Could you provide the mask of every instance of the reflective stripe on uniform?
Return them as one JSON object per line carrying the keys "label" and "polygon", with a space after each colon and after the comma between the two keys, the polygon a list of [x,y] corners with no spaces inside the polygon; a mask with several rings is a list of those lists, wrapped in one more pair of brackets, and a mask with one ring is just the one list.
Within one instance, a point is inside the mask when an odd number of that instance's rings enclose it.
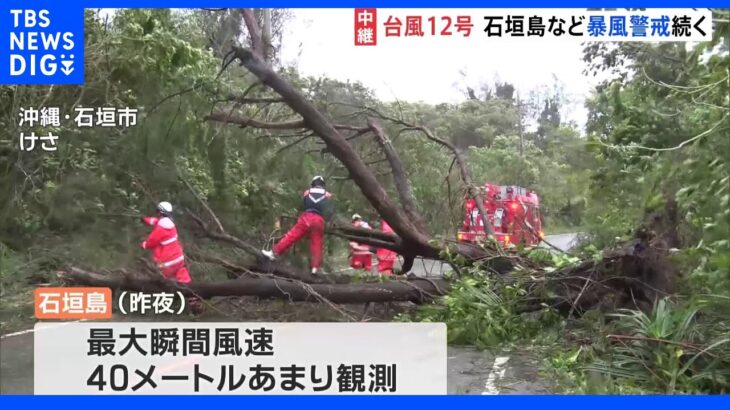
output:
{"label": "reflective stripe on uniform", "polygon": [[[326,190],[322,188],[312,188],[306,192],[306,194],[310,200],[316,204],[323,200],[323,199],[327,198],[326,194],[327,194]],[[316,198],[311,194],[322,194],[322,196],[318,198]]]}
{"label": "reflective stripe on uniform", "polygon": [[359,253],[357,252],[364,253],[370,253],[370,247],[367,245],[362,245],[354,242],[350,242],[350,247],[352,252],[355,253]]}
{"label": "reflective stripe on uniform", "polygon": [[177,258],[167,262],[161,263],[157,266],[162,267],[168,267],[179,263],[183,261],[184,260],[184,256],[181,256]]}
{"label": "reflective stripe on uniform", "polygon": [[177,236],[175,236],[171,238],[160,242],[162,246],[163,245],[168,245],[176,241],[177,241]]}

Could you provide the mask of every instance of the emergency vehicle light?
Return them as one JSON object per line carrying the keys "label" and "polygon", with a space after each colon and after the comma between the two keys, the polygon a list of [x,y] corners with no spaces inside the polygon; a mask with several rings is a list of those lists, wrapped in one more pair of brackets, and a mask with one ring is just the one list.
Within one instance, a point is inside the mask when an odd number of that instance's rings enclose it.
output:
{"label": "emergency vehicle light", "polygon": [[460,232],[457,235],[457,240],[459,241],[463,241],[464,239],[464,234]]}
{"label": "emergency vehicle light", "polygon": [[518,206],[518,204],[513,202],[513,203],[510,204],[510,206],[512,210],[516,210]]}
{"label": "emergency vehicle light", "polygon": [[509,235],[505,235],[504,238],[505,243],[509,243],[510,241],[510,237]]}

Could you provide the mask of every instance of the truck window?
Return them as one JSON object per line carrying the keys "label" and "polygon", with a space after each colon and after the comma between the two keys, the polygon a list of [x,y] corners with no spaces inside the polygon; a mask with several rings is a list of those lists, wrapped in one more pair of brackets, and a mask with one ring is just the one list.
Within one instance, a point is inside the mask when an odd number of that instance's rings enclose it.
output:
{"label": "truck window", "polygon": [[502,225],[502,221],[504,213],[504,209],[502,208],[498,208],[495,213],[494,220],[494,226],[497,227],[501,227]]}
{"label": "truck window", "polygon": [[475,208],[471,213],[470,216],[471,227],[473,227],[477,226],[477,222],[479,219],[479,213],[478,209]]}

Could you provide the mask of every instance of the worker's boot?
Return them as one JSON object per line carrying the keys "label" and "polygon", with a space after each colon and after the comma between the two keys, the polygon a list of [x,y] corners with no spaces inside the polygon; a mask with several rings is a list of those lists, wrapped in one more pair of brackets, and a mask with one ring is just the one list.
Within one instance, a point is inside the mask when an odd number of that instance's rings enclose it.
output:
{"label": "worker's boot", "polygon": [[197,316],[198,315],[202,314],[204,310],[202,302],[199,298],[195,297],[192,297],[187,299],[189,309],[192,314]]}
{"label": "worker's boot", "polygon": [[265,250],[265,249],[261,251],[263,255],[267,257],[269,260],[274,261],[276,258],[276,256],[273,251]]}

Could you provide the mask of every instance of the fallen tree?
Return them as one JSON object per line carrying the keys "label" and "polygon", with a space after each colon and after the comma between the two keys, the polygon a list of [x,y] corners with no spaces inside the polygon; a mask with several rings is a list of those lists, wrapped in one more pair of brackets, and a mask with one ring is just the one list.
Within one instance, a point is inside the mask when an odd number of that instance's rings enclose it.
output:
{"label": "fallen tree", "polygon": [[529,292],[520,310],[525,311],[539,310],[544,303],[567,315],[580,314],[590,310],[609,312],[624,308],[649,311],[656,300],[674,292],[676,271],[667,264],[662,251],[648,245],[643,241],[636,239],[628,242],[619,247],[608,252],[599,260],[587,259],[553,272],[514,272],[514,278]]}
{"label": "fallen tree", "polygon": [[[648,240],[636,238],[607,253],[599,260],[587,259],[554,271],[534,267],[528,260],[524,268],[505,275],[498,275],[498,284],[518,284],[528,291],[519,310],[526,312],[543,309],[546,304],[568,315],[579,314],[589,310],[612,311],[619,308],[650,309],[654,301],[674,291],[676,272],[665,260],[665,251],[654,246]],[[325,277],[312,278],[303,273],[294,273],[290,267],[285,278],[269,272],[275,271],[271,266],[244,268],[222,260],[211,259],[207,262],[216,263],[240,274],[239,278],[220,282],[197,282],[184,286],[147,274],[120,272],[98,273],[74,267],[58,273],[58,277],[69,284],[108,287],[120,290],[159,292],[179,291],[204,298],[228,296],[255,296],[262,299],[275,298],[294,302],[305,301],[347,304],[397,302],[427,303],[446,294],[452,284],[447,280],[410,277],[374,283],[348,283],[344,276],[338,280]]]}
{"label": "fallen tree", "polygon": [[[332,228],[332,232],[348,240],[390,249],[399,253],[404,258],[403,271],[409,271],[416,257],[443,259],[445,253],[462,255],[467,261],[488,260],[491,269],[501,273],[509,272],[513,267],[510,259],[504,256],[496,242],[481,246],[439,240],[430,234],[410,189],[405,169],[383,128],[376,119],[394,121],[406,131],[418,131],[430,140],[451,151],[468,194],[475,199],[489,234],[494,233],[484,210],[482,191],[473,183],[466,158],[455,146],[426,128],[391,118],[372,110],[373,118],[368,119],[362,126],[336,124],[325,115],[281,74],[270,65],[259,40],[261,31],[251,9],[241,9],[241,13],[250,36],[250,48],[234,46],[224,62],[224,68],[237,60],[264,85],[277,94],[276,100],[286,104],[300,119],[274,123],[247,117],[234,106],[230,109],[222,109],[207,115],[206,120],[256,128],[274,130],[290,129],[308,131],[319,138],[324,144],[324,150],[336,158],[348,172],[349,177],[360,189],[364,196],[378,213],[393,229],[397,236],[389,237],[375,237],[372,233],[349,229],[341,225]],[[376,143],[380,146],[390,167],[400,206],[393,200],[364,159],[359,156],[351,144],[352,139],[371,133]],[[232,99],[237,104],[248,99],[243,95]],[[355,132],[350,137],[343,132]]]}
{"label": "fallen tree", "polygon": [[[548,265],[517,254],[507,256],[517,268],[508,274],[494,275],[478,266],[470,272],[476,275],[493,275],[496,289],[506,284],[519,286],[527,291],[519,307],[522,312],[539,310],[548,305],[567,315],[578,314],[595,309],[609,312],[619,308],[637,308],[648,311],[656,300],[674,292],[677,271],[667,258],[676,241],[676,208],[669,202],[663,213],[652,214],[637,230],[633,239],[605,252],[600,259],[587,259],[553,270]],[[206,257],[203,262],[216,264],[233,273],[238,278],[220,282],[198,282],[185,287],[149,274],[120,272],[98,273],[73,267],[57,274],[66,283],[89,286],[100,286],[126,290],[153,292],[180,290],[184,293],[205,298],[224,296],[254,296],[265,299],[269,298],[342,304],[398,302],[428,303],[448,292],[452,283],[445,279],[435,280],[411,276],[375,283],[351,283],[352,276],[310,275],[274,262],[244,267],[216,257]],[[246,250],[249,246],[230,238],[218,239]]]}
{"label": "fallen tree", "polygon": [[242,278],[218,282],[194,282],[187,287],[161,278],[125,272],[99,273],[73,267],[65,271],[58,272],[57,276],[64,282],[77,285],[107,287],[114,289],[144,292],[172,292],[179,291],[188,296],[194,295],[206,299],[213,297],[234,296],[256,296],[260,298],[272,298],[283,299],[294,302],[304,301],[319,302],[328,301],[334,303],[366,303],[403,302],[424,303],[444,294],[448,289],[448,283],[442,279],[434,280],[422,278],[412,278],[405,280],[395,280],[378,283],[340,284],[308,284],[301,281],[271,276],[262,276],[258,278]]}
{"label": "fallen tree", "polygon": [[[675,273],[666,261],[668,245],[655,242],[665,234],[646,234],[657,231],[656,217],[630,241],[608,252],[599,260],[587,259],[556,270],[514,252],[506,252],[493,242],[476,245],[448,241],[434,237],[429,231],[416,205],[416,201],[408,183],[407,172],[380,121],[388,121],[401,127],[401,132],[414,132],[450,151],[468,195],[475,199],[488,233],[493,233],[483,205],[483,193],[473,182],[466,156],[456,147],[427,128],[362,107],[369,112],[368,120],[361,126],[338,124],[331,120],[267,62],[256,33],[260,33],[251,10],[241,10],[252,37],[252,48],[233,47],[224,66],[236,60],[278,96],[265,101],[285,103],[299,118],[283,122],[273,123],[245,116],[235,107],[211,113],[206,120],[256,128],[276,130],[299,130],[304,137],[317,136],[324,144],[324,150],[336,158],[376,211],[393,227],[395,235],[352,227],[348,222],[334,221],[327,232],[347,240],[395,251],[404,257],[403,272],[409,272],[416,257],[449,261],[460,259],[465,266],[479,266],[470,273],[493,275],[501,282],[515,283],[527,290],[522,311],[541,310],[546,303],[569,315],[592,309],[612,310],[618,307],[648,307],[659,296],[672,293]],[[130,290],[165,291],[176,289],[205,298],[220,296],[251,296],[332,303],[406,302],[426,303],[444,294],[449,288],[449,281],[412,278],[386,281],[382,283],[353,283],[348,275],[313,276],[264,257],[257,246],[228,233],[208,205],[196,194],[209,216],[210,223],[189,211],[200,232],[209,239],[226,243],[244,251],[253,258],[253,262],[242,264],[204,256],[205,262],[219,265],[229,273],[230,281],[193,284],[181,287],[158,278],[126,273],[100,273],[74,268],[59,273],[59,277],[70,283]],[[370,134],[390,165],[397,201],[392,198],[371,167],[355,150],[350,141]],[[255,103],[261,99],[241,95],[227,98],[237,104]]]}

